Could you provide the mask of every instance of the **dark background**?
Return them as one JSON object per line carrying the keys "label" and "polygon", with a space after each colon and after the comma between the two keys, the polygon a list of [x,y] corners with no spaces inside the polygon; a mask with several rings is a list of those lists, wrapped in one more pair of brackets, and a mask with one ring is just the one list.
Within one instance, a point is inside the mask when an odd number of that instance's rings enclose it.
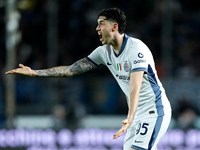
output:
{"label": "dark background", "polygon": [[[200,96],[199,92],[200,60],[200,0],[172,0],[170,3],[170,13],[165,14],[171,14],[170,24],[163,14],[163,11],[166,5],[164,0],[105,0],[98,1],[94,0],[57,0],[55,7],[57,10],[57,16],[50,20],[55,24],[56,33],[57,37],[54,37],[57,42],[57,48],[53,53],[55,57],[46,58],[50,53],[49,49],[48,36],[52,29],[48,27],[48,19],[49,15],[48,6],[48,0],[17,0],[17,8],[20,13],[19,27],[18,28],[21,34],[21,40],[16,46],[16,56],[15,68],[20,63],[29,66],[33,69],[42,69],[62,65],[69,65],[78,60],[89,55],[97,46],[101,45],[99,38],[95,30],[97,25],[97,14],[102,8],[117,7],[123,10],[127,17],[127,27],[125,32],[130,36],[141,39],[150,49],[153,53],[158,74],[165,88],[173,109],[174,128],[181,128],[185,130],[199,127],[194,125],[199,115],[199,100]],[[33,78],[21,76],[16,76],[16,110],[15,115],[53,115],[65,118],[63,122],[69,122],[61,127],[74,128],[74,124],[78,124],[78,120],[88,115],[127,115],[127,106],[125,97],[114,80],[107,68],[102,67],[90,72],[70,78],[59,79]],[[6,68],[6,37],[5,0],[0,0],[0,126],[6,129],[5,98],[5,74]],[[168,54],[170,57],[169,61],[170,67],[166,72],[163,51],[163,26],[168,25],[170,32],[171,48]],[[50,12],[56,12],[53,8]],[[27,6],[22,4],[26,1]]]}

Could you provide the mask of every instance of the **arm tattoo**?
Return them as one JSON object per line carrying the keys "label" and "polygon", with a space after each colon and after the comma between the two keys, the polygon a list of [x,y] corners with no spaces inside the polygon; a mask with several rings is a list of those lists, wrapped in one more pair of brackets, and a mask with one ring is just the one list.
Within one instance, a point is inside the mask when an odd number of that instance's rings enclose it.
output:
{"label": "arm tattoo", "polygon": [[69,66],[61,66],[48,69],[40,70],[35,70],[37,78],[38,77],[69,77],[86,72],[93,69],[97,67],[97,66],[94,65],[85,58],[82,59],[76,62]]}

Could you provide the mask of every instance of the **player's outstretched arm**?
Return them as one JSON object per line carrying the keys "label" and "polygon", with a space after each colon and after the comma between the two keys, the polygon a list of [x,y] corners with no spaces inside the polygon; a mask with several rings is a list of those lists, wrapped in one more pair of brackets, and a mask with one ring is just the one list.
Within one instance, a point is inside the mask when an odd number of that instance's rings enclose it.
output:
{"label": "player's outstretched arm", "polygon": [[95,68],[96,68],[96,66],[92,64],[85,58],[82,59],[77,61],[71,65],[69,66],[60,66],[47,69],[37,70],[33,70],[29,67],[25,66],[21,64],[19,64],[19,67],[21,68],[14,69],[6,72],[5,74],[18,74],[35,77],[69,77],[86,72]]}

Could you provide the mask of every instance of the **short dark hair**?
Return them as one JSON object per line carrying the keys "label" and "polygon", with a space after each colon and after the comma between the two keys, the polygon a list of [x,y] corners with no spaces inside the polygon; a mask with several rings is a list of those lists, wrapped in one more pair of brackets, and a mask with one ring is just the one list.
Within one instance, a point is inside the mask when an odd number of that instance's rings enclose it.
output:
{"label": "short dark hair", "polygon": [[103,16],[105,16],[107,20],[113,20],[117,22],[118,23],[119,33],[122,33],[120,34],[124,33],[126,26],[126,17],[124,13],[124,12],[117,8],[109,8],[107,9],[103,9],[99,12],[98,17]]}

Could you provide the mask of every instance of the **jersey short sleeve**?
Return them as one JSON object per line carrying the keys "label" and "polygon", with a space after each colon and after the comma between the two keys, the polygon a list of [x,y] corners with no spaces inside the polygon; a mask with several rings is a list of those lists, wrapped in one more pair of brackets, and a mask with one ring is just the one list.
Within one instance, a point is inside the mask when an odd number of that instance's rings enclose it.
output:
{"label": "jersey short sleeve", "polygon": [[137,42],[133,44],[132,48],[132,52],[131,52],[130,56],[129,60],[130,58],[131,68],[131,72],[140,71],[142,71],[147,72],[148,64],[148,53],[149,49],[148,48],[142,41],[138,40]]}
{"label": "jersey short sleeve", "polygon": [[97,47],[90,55],[89,54],[87,58],[94,64],[97,66],[101,64],[105,64],[103,63],[102,54],[103,56],[102,52],[103,54],[103,50],[102,46]]}

